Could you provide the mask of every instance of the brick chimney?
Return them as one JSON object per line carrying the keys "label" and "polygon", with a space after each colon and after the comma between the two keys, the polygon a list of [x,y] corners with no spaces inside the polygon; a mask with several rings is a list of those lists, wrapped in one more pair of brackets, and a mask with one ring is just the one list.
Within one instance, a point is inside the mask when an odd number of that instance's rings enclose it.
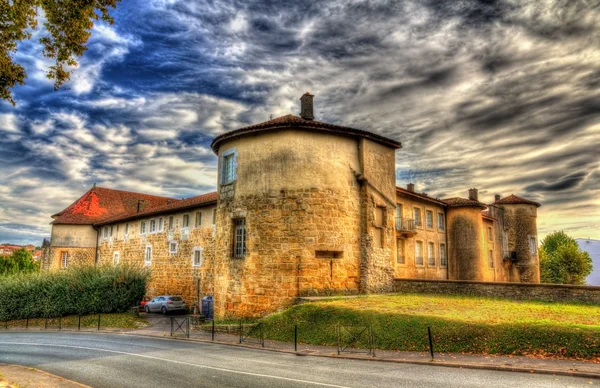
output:
{"label": "brick chimney", "polygon": [[300,115],[303,119],[308,120],[314,120],[313,99],[314,95],[312,95],[308,92],[307,92],[300,97],[301,105],[301,110]]}
{"label": "brick chimney", "polygon": [[501,199],[501,195],[499,194],[495,194],[495,202],[499,201]]}
{"label": "brick chimney", "polygon": [[468,190],[468,198],[471,200],[478,201],[478,190],[475,188],[473,188]]}
{"label": "brick chimney", "polygon": [[407,190],[411,192],[414,192],[414,189],[415,187],[413,183],[409,183],[407,186]]}

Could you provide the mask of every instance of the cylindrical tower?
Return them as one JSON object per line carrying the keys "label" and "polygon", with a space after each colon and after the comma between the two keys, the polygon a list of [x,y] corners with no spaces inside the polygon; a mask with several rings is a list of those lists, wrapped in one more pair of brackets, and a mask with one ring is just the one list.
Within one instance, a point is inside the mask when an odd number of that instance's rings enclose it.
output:
{"label": "cylindrical tower", "polygon": [[[218,205],[215,238],[214,288],[216,314],[241,316],[260,315],[291,304],[296,296],[329,293],[359,293],[363,251],[361,245],[361,223],[371,212],[365,212],[365,201],[385,209],[378,214],[372,209],[372,223],[379,222],[383,231],[377,240],[380,249],[388,246],[390,268],[393,255],[393,205],[380,198],[389,195],[393,202],[395,185],[395,149],[400,147],[399,143],[371,133],[312,120],[312,96],[306,94],[302,100],[304,117],[289,115],[221,135],[211,145],[219,159]],[[381,193],[363,198],[363,185],[371,184]]]}

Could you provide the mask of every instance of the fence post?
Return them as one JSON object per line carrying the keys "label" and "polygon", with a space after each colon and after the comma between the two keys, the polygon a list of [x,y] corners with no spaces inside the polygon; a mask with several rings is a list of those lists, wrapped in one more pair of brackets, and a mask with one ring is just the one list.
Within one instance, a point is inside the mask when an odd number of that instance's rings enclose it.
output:
{"label": "fence post", "polygon": [[297,352],[297,325],[294,325],[294,351]]}
{"label": "fence post", "polygon": [[59,330],[62,330],[62,316],[60,316],[59,319]]}
{"label": "fence post", "polygon": [[46,316],[45,320],[45,324],[44,329],[46,330],[48,326],[48,319]]}
{"label": "fence post", "polygon": [[78,331],[80,330],[81,326],[81,315],[78,315]]}
{"label": "fence post", "polygon": [[432,338],[431,331],[430,327],[428,325],[428,331],[429,343],[431,359],[433,362],[434,358],[434,354]]}
{"label": "fence post", "polygon": [[29,323],[29,318],[26,318],[26,329],[28,329]]}
{"label": "fence post", "polygon": [[216,340],[215,339],[215,322],[213,318],[212,323],[212,341]]}
{"label": "fence post", "polygon": [[240,322],[240,336],[239,343],[241,344],[243,340],[243,324],[241,319]]}
{"label": "fence post", "polygon": [[98,313],[98,326],[97,330],[100,331],[101,321],[101,315],[102,314]]}
{"label": "fence post", "polygon": [[370,326],[370,333],[372,352],[372,356],[375,357],[376,357],[375,350],[376,346],[375,345],[375,333],[373,330],[372,326]]}
{"label": "fence post", "polygon": [[5,321],[5,330],[8,330],[8,321]]}
{"label": "fence post", "polygon": [[337,344],[338,345],[337,350],[338,355],[340,355],[341,348],[340,350],[341,344],[341,333],[340,326],[338,323],[337,330],[337,335],[338,339]]}
{"label": "fence post", "polygon": [[262,347],[264,348],[265,347],[264,336],[264,326],[262,322],[260,324],[260,331]]}
{"label": "fence post", "polygon": [[188,317],[186,317],[186,335],[188,339],[190,336],[190,318]]}
{"label": "fence post", "polygon": [[171,328],[170,329],[170,336],[173,336],[173,318],[175,318],[171,316],[170,319]]}

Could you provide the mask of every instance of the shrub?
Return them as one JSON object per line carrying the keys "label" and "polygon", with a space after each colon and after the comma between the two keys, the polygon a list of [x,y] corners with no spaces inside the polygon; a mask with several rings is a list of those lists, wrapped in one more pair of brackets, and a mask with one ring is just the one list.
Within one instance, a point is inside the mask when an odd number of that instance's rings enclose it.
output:
{"label": "shrub", "polygon": [[43,273],[21,274],[1,278],[0,287],[0,321],[14,320],[18,319],[55,317],[73,314],[124,312],[129,308],[136,305],[143,297],[149,277],[149,271],[145,269],[119,265],[120,266],[88,267],[79,267],[55,273]]}

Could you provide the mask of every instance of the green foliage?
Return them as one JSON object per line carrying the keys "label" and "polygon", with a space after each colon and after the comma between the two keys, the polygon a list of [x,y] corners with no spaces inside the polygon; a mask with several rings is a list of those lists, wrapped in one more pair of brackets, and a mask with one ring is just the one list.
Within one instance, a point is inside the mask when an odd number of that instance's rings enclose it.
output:
{"label": "green foliage", "polygon": [[575,240],[562,231],[558,231],[548,235],[542,242],[540,250],[540,270],[541,282],[545,283],[568,284],[576,284],[581,285],[586,284],[585,279],[591,273],[593,266],[592,260],[588,253],[580,250]]}
{"label": "green foliage", "polygon": [[19,273],[27,273],[38,272],[40,268],[38,263],[35,262],[30,252],[23,248],[13,252],[13,254],[4,258],[0,258],[0,276],[13,275]]}
{"label": "green foliage", "polygon": [[92,267],[79,267],[55,273],[44,273],[20,274],[3,278],[0,284],[0,321],[34,318],[54,317],[75,314],[123,312],[132,306],[136,305],[143,297],[149,277],[149,273],[147,269],[119,265],[115,267],[107,266],[98,268]]}
{"label": "green foliage", "polygon": [[[370,325],[375,335],[375,347],[379,349],[428,352],[427,326],[431,327],[435,352],[524,355],[535,355],[545,357],[562,357],[600,360],[600,327],[594,318],[589,324],[555,321],[537,316],[538,311],[556,311],[558,317],[561,311],[563,319],[572,312],[577,317],[580,309],[586,314],[598,314],[600,309],[595,306],[532,302],[518,302],[466,297],[431,297],[436,308],[422,310],[420,305],[430,297],[424,296],[399,295],[395,298],[408,298],[414,302],[411,308],[403,308],[392,311],[386,308],[378,309],[374,303],[368,309],[361,305],[361,299],[376,299],[381,297],[358,298],[344,303],[328,302],[307,303],[295,306],[281,313],[271,315],[263,319],[265,338],[289,342],[293,341],[294,325],[298,325],[298,342],[320,345],[337,346],[339,332],[345,342],[351,342],[352,334],[360,338],[352,347],[365,349],[368,345],[366,332],[358,336],[362,329]],[[472,307],[476,319],[472,319],[467,309],[460,316],[453,310],[454,302]],[[497,311],[505,313],[507,317],[500,321],[494,321]],[[482,319],[487,310],[494,319]],[[516,312],[517,317],[511,317],[510,311]],[[486,307],[478,308],[479,303]],[[535,312],[529,316],[528,311]]]}
{"label": "green foliage", "polygon": [[47,21],[43,25],[50,34],[39,39],[44,47],[43,56],[56,60],[54,64],[47,73],[47,77],[55,81],[54,87],[55,91],[70,78],[70,70],[65,66],[78,66],[74,57],[83,55],[95,21],[100,18],[112,25],[113,20],[109,13],[109,8],[116,8],[117,0],[24,0],[6,1],[0,1],[0,98],[10,101],[15,106],[15,102],[12,96],[11,89],[17,84],[23,85],[26,77],[25,69],[21,65],[14,63],[12,57],[17,50],[18,42],[31,38],[33,29],[37,27],[38,11],[43,11]]}

